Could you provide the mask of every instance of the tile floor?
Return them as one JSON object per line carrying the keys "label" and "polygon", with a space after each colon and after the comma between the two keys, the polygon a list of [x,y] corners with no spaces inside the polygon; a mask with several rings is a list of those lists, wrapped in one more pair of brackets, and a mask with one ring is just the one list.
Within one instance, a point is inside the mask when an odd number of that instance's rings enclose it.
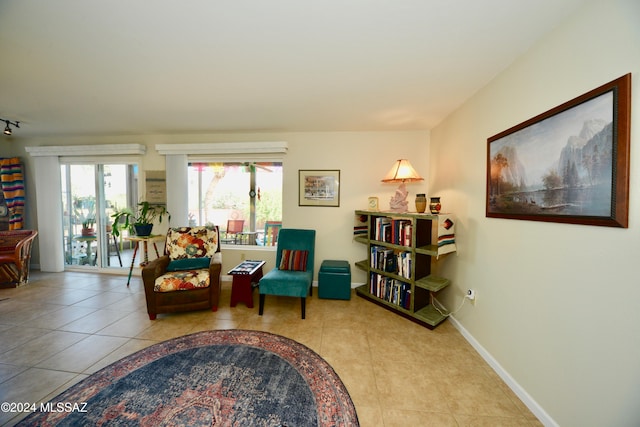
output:
{"label": "tile floor", "polygon": [[[134,276],[130,287],[126,288],[126,277],[91,273],[44,273],[33,271],[28,285],[15,289],[0,289],[0,402],[43,402],[103,367],[131,353],[157,342],[201,330],[234,328],[262,330],[287,336],[310,347],[330,363],[345,383],[354,402],[362,426],[541,426],[538,420],[480,357],[447,320],[432,332],[356,296],[349,301],[311,298],[307,302],[307,320],[300,320],[299,299],[267,297],[264,316],[257,315],[257,294],[254,309],[249,309],[243,304],[229,308],[231,282],[223,282],[222,303],[217,313],[206,311],[158,316],[156,321],[148,320],[141,278]],[[11,426],[26,415],[0,413],[0,425]]]}

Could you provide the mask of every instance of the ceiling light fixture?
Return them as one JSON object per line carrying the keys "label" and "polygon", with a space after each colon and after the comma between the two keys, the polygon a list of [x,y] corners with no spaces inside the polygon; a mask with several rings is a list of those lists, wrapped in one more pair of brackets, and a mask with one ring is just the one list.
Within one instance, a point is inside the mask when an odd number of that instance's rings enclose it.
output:
{"label": "ceiling light fixture", "polygon": [[10,126],[10,125],[15,127],[16,128],[20,128],[19,123],[19,121],[13,122],[9,120],[0,118],[0,122],[1,121],[5,122],[6,126],[3,133],[8,136],[12,135],[12,130]]}

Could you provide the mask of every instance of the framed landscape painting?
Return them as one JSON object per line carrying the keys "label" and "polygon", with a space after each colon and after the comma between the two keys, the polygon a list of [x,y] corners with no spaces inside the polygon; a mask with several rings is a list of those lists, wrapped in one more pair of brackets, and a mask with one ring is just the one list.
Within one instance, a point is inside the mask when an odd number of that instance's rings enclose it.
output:
{"label": "framed landscape painting", "polygon": [[299,170],[299,206],[318,206],[339,207],[340,203],[340,170]]}
{"label": "framed landscape painting", "polygon": [[487,142],[487,169],[486,216],[490,217],[620,227],[628,227],[629,162],[630,128],[631,75],[627,74],[516,126],[489,138]]}

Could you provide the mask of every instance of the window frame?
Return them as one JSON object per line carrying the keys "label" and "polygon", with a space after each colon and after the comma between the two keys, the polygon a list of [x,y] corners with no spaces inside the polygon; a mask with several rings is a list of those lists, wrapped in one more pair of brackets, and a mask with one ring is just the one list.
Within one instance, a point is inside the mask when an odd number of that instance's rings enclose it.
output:
{"label": "window frame", "polygon": [[[193,164],[201,163],[210,165],[216,163],[220,164],[241,163],[278,163],[282,171],[282,176],[280,184],[281,203],[280,208],[281,216],[278,220],[282,221],[282,214],[284,202],[282,196],[284,192],[284,171],[285,163],[284,158],[277,156],[259,156],[255,155],[239,156],[209,156],[193,155],[187,157],[187,177]],[[249,187],[246,194],[249,199],[249,226],[247,231],[258,234],[264,229],[257,229],[257,222],[256,207],[257,197],[249,195],[251,191],[257,192],[257,187],[256,183],[257,177],[257,170],[253,170],[250,174],[249,181]],[[202,200],[203,188],[203,182],[199,174],[198,181],[198,189],[199,205],[198,209],[202,210],[200,204]],[[187,193],[191,193],[189,186],[190,179],[188,177],[187,182]],[[221,243],[225,246],[236,247],[240,245]],[[264,247],[254,243],[245,246],[258,247]],[[227,224],[217,224],[223,229]],[[200,217],[199,222],[204,221]],[[191,206],[190,200],[187,205]]]}

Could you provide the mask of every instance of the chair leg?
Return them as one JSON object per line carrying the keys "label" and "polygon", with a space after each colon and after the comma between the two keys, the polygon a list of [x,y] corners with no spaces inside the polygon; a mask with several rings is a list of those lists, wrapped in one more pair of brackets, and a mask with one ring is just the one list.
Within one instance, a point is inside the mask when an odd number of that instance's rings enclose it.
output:
{"label": "chair leg", "polygon": [[305,313],[306,303],[306,299],[307,298],[303,297],[301,299],[301,309],[302,319],[305,319]]}
{"label": "chair leg", "polygon": [[153,313],[148,313],[150,321],[151,320],[155,320],[157,316],[157,314]]}
{"label": "chair leg", "polygon": [[265,299],[265,294],[260,294],[259,299],[259,315],[263,315],[263,311]]}

